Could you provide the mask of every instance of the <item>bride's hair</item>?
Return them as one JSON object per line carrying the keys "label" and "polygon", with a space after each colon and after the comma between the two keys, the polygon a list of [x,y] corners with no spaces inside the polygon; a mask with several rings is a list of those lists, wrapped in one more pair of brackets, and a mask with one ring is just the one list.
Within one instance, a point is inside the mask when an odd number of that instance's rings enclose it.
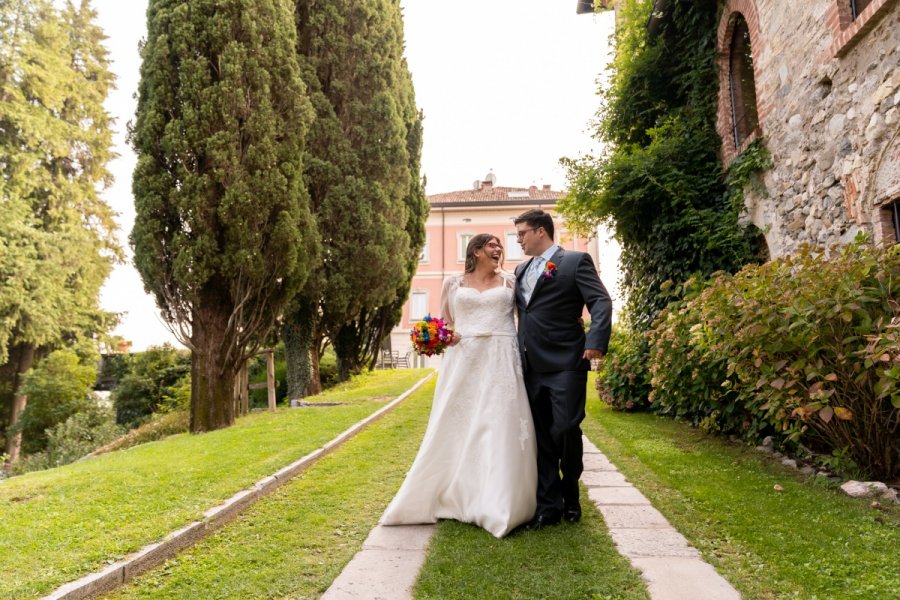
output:
{"label": "bride's hair", "polygon": [[491,234],[482,233],[473,236],[470,240],[466,248],[465,269],[465,273],[474,273],[476,261],[475,252],[484,248],[490,241],[494,240],[500,245],[503,252],[501,256],[501,268],[503,261],[503,255],[505,255],[505,251],[499,238]]}

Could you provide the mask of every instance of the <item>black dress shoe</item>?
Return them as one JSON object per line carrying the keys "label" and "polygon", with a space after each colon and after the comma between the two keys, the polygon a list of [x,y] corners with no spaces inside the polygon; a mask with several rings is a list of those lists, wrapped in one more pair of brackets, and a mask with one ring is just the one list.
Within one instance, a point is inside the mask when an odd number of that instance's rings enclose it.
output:
{"label": "black dress shoe", "polygon": [[571,523],[576,523],[581,519],[582,513],[581,509],[578,505],[574,507],[566,507],[563,514],[563,518],[566,522]]}
{"label": "black dress shoe", "polygon": [[558,524],[561,520],[559,515],[546,514],[542,514],[536,516],[523,527],[527,531],[534,531]]}

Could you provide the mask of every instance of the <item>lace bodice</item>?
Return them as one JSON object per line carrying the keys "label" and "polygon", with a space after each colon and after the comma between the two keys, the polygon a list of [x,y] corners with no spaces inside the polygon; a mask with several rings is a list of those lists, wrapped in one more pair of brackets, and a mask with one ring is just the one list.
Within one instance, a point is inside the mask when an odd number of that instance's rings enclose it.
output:
{"label": "lace bodice", "polygon": [[442,303],[442,316],[452,322],[454,327],[463,337],[492,334],[515,335],[514,309],[515,305],[514,290],[514,279],[504,274],[504,285],[482,291],[461,285],[462,276],[454,276],[445,282]]}

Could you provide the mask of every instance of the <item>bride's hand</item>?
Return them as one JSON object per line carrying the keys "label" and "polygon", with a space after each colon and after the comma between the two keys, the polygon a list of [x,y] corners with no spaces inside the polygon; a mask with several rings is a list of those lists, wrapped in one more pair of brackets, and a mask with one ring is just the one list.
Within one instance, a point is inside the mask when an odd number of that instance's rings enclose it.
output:
{"label": "bride's hand", "polygon": [[454,331],[452,333],[450,342],[447,344],[450,346],[455,346],[461,341],[462,337],[459,333]]}

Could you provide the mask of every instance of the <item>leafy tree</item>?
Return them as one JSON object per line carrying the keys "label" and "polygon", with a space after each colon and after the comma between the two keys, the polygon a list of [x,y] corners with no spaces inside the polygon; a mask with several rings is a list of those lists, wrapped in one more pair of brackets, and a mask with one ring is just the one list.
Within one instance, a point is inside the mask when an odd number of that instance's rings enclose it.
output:
{"label": "leafy tree", "polygon": [[[120,252],[114,238],[113,213],[98,194],[112,179],[105,165],[112,158],[110,119],[102,105],[113,83],[101,30],[95,25],[95,14],[87,0],[76,6],[68,1],[60,14],[48,0],[10,0],[0,4],[0,194],[4,219],[0,220],[0,310],[0,399],[8,408],[0,424],[14,425],[27,404],[27,396],[20,391],[23,374],[51,349],[65,345],[80,345],[112,327],[115,318],[98,308],[99,290]],[[7,435],[7,448],[11,462],[18,458],[20,437]]]}
{"label": "leafy tree", "polygon": [[696,272],[704,276],[718,270],[737,271],[742,265],[756,260],[755,229],[739,226],[744,178],[726,180],[717,152],[722,143],[715,130],[717,83],[715,60],[717,0],[673,1],[665,13],[655,15],[660,25],[657,35],[649,33],[647,23],[655,3],[626,0],[617,6],[620,18],[616,35],[617,53],[611,68],[611,84],[600,93],[603,100],[595,136],[609,149],[602,156],[563,160],[569,174],[570,194],[559,206],[575,225],[586,231],[602,221],[611,224],[622,247],[623,284],[628,296],[628,312],[636,331],[646,331],[666,301],[659,288],[666,280],[683,281]]}
{"label": "leafy tree", "polygon": [[402,19],[398,0],[329,0],[325,2],[297,2],[298,53],[317,116],[309,135],[306,179],[324,248],[321,269],[305,288],[286,323],[285,335],[292,387],[288,394],[295,396],[304,393],[298,387],[306,377],[305,367],[297,367],[311,349],[313,385],[317,386],[317,365],[326,338],[334,341],[342,380],[364,367],[367,353],[372,353],[370,320],[359,315],[393,303],[410,278],[408,263],[420,250],[410,242],[410,206],[423,200],[413,198],[411,190],[418,187],[418,146],[414,158],[410,156],[410,137],[418,119],[408,69],[402,57],[403,47]]}
{"label": "leafy tree", "polygon": [[22,452],[34,453],[45,449],[47,444],[47,430],[64,422],[74,414],[88,410],[97,403],[90,397],[91,388],[96,378],[96,367],[82,364],[78,356],[73,350],[65,349],[52,352],[36,367],[25,374],[21,392],[29,397],[29,401],[19,420],[14,426],[14,430],[23,432]]}
{"label": "leafy tree", "polygon": [[298,68],[291,5],[285,0],[150,0],[147,13],[148,33],[143,49],[138,108],[131,139],[139,158],[132,182],[138,215],[131,236],[137,268],[174,333],[192,352],[191,430],[198,433],[234,423],[233,386],[236,369],[270,333],[285,304],[304,282],[317,256],[317,239],[302,180],[304,143],[312,112]]}

